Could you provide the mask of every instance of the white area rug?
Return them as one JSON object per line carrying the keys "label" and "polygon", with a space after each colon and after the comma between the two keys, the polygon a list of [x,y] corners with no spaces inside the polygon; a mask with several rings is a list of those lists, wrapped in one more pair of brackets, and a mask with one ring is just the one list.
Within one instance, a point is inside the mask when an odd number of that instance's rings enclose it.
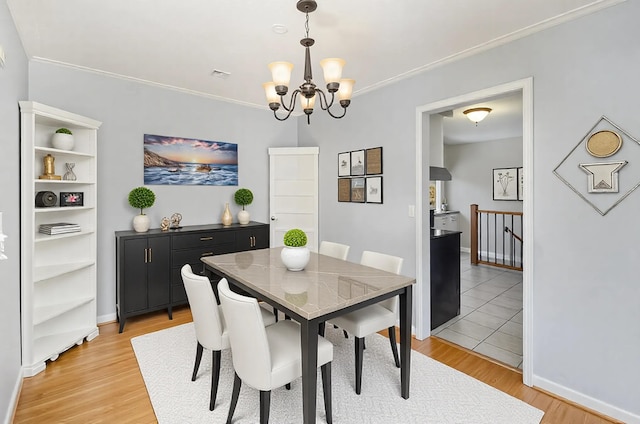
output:
{"label": "white area rug", "polygon": [[[334,424],[389,423],[523,424],[540,422],[543,412],[458,371],[412,350],[412,363],[410,399],[401,399],[399,370],[395,367],[387,338],[379,335],[368,337],[364,359],[362,395],[355,395],[354,387],[353,338],[345,339],[340,331],[327,326],[327,337],[334,345],[334,359],[332,366],[333,420]],[[223,351],[220,381],[215,410],[209,411],[211,375],[211,352],[205,350],[196,382],[192,382],[191,377],[195,356],[196,339],[193,324],[189,323],[134,338],[132,344],[159,424],[225,423],[228,411],[233,380],[233,372],[230,351]],[[301,382],[293,382],[291,391],[280,388],[272,392],[270,422],[276,424],[297,424],[302,422]],[[259,422],[259,392],[243,384],[233,423],[242,424]],[[318,370],[317,423],[325,423],[325,416],[320,375]]]}

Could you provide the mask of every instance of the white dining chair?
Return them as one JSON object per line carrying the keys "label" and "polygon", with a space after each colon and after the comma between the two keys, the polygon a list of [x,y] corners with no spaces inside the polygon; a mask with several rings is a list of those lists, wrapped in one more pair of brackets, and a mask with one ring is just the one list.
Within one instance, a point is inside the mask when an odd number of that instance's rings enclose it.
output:
{"label": "white dining chair", "polygon": [[[197,343],[195,363],[191,380],[195,382],[205,347],[212,352],[212,371],[211,392],[209,409],[214,411],[220,373],[221,351],[230,348],[226,323],[219,305],[217,304],[210,281],[206,276],[194,274],[190,265],[186,263],[181,270],[181,275],[186,292],[192,315],[196,334]],[[275,317],[268,311],[262,309],[262,321],[266,326],[275,323]]]}
{"label": "white dining chair", "polygon": [[[401,367],[397,349],[395,325],[397,320],[398,295],[380,302],[331,319],[331,323],[353,335],[355,339],[355,359],[356,393],[361,394],[362,370],[365,337],[382,330],[388,329],[390,343],[396,367]],[[402,268],[403,258],[370,251],[363,251],[360,264],[393,273],[399,274]]]}
{"label": "white dining chair", "polygon": [[340,259],[346,260],[350,249],[350,246],[343,244],[334,242],[326,241],[322,241],[320,245],[318,253]]}
{"label": "white dining chair", "polygon": [[[269,419],[270,397],[273,389],[286,385],[302,375],[300,329],[299,324],[290,320],[282,320],[273,325],[265,327],[262,321],[261,309],[256,299],[240,295],[231,291],[225,278],[218,283],[218,292],[224,314],[227,320],[229,336],[235,373],[231,402],[227,422],[230,424],[236,407],[242,382],[260,391],[260,424],[267,424]],[[318,348],[317,363],[321,368],[326,419],[327,423],[332,424],[331,373],[331,362],[333,358],[333,344],[318,335]]]}

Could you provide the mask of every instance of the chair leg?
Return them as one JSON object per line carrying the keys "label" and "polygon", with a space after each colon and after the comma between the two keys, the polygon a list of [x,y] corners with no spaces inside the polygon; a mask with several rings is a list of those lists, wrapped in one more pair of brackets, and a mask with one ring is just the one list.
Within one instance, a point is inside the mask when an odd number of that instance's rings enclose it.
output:
{"label": "chair leg", "polygon": [[271,391],[260,391],[260,424],[268,424],[269,418],[270,401],[270,397]]}
{"label": "chair leg", "polygon": [[343,330],[344,337],[348,339],[348,334],[346,330]]}
{"label": "chair leg", "polygon": [[275,322],[278,322],[278,311],[274,306],[273,311],[273,313],[275,317]]}
{"label": "chair leg", "polygon": [[237,373],[234,373],[234,383],[232,391],[232,396],[230,404],[228,416],[227,420],[227,424],[232,424],[232,418],[236,408],[242,382]]}
{"label": "chair leg", "polygon": [[201,361],[203,353],[203,347],[198,341],[197,345],[197,349],[196,354],[195,363],[192,375],[191,381],[195,381],[196,379],[197,374]]}
{"label": "chair leg", "polygon": [[321,367],[322,379],[325,410],[326,420],[327,424],[332,424],[332,396],[331,373],[331,362],[329,362]]}
{"label": "chair leg", "polygon": [[394,358],[395,364],[397,368],[400,368],[400,362],[397,348],[396,335],[395,326],[393,326],[388,328],[388,331],[390,343]]}
{"label": "chair leg", "polygon": [[363,362],[364,338],[354,337],[355,341],[355,363],[356,385],[356,394],[360,395],[361,391],[362,374]]}
{"label": "chair leg", "polygon": [[210,405],[209,407],[210,411],[214,411],[218,387],[220,374],[221,360],[221,351],[212,351],[212,371],[211,392]]}
{"label": "chair leg", "polygon": [[321,322],[319,326],[319,335],[324,337],[325,333],[326,324],[325,322]]}
{"label": "chair leg", "polygon": [[290,390],[291,388],[291,383],[287,383],[285,386],[286,390]]}

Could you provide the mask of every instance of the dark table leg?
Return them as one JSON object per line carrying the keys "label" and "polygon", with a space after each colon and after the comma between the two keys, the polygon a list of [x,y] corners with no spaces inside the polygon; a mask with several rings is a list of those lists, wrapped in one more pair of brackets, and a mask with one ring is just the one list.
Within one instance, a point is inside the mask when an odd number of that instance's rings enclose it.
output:
{"label": "dark table leg", "polygon": [[315,423],[316,411],[317,362],[318,337],[319,323],[316,321],[311,321],[301,320],[300,326],[301,332],[302,387],[303,405],[303,423],[308,424]]}
{"label": "dark table leg", "polygon": [[412,304],[412,286],[407,286],[404,293],[400,294],[399,298],[400,306],[400,336],[401,350],[400,354],[401,360],[401,394],[402,398],[409,399],[410,379],[411,339]]}

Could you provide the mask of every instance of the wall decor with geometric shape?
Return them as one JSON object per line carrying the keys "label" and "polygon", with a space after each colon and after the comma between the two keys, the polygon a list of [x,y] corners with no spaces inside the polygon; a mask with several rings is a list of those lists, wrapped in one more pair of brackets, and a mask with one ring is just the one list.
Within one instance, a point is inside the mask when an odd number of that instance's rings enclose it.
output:
{"label": "wall decor with geometric shape", "polygon": [[619,204],[635,190],[640,186],[640,141],[632,136],[605,116],[602,116],[577,144],[554,169],[553,173],[575,193],[603,216]]}

